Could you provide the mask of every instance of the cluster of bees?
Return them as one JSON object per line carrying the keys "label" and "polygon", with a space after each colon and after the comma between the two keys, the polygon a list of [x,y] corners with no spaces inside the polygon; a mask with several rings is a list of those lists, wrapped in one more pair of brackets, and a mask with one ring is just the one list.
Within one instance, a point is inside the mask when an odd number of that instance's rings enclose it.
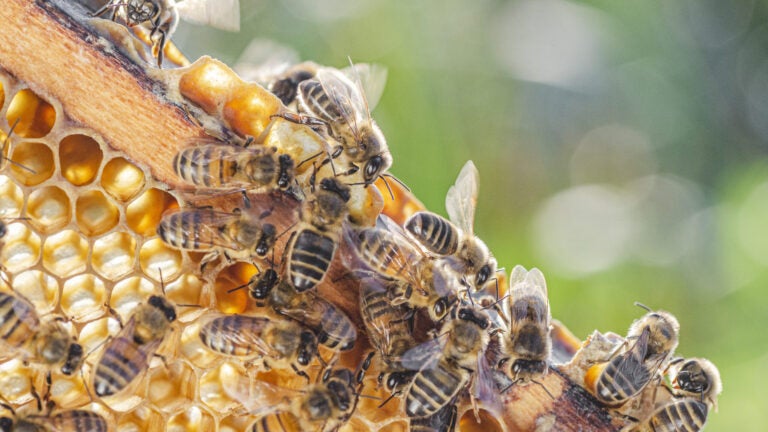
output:
{"label": "cluster of bees", "polygon": [[[451,431],[456,427],[458,401],[468,396],[475,408],[503,410],[498,401],[511,386],[539,385],[552,366],[551,318],[546,282],[541,271],[517,266],[510,273],[508,288],[498,285],[506,278],[486,244],[473,233],[479,175],[472,162],[467,162],[445,198],[449,219],[428,211],[415,212],[401,225],[381,214],[373,226],[361,226],[348,219],[351,188],[365,188],[381,177],[386,181],[392,161],[384,136],[373,119],[365,88],[384,85],[371,65],[355,65],[342,70],[304,62],[264,78],[262,84],[288,107],[277,116],[305,126],[328,142],[325,150],[303,161],[261,143],[260,136],[241,140],[197,139],[176,154],[171,164],[177,176],[195,195],[242,194],[243,208],[225,212],[211,207],[187,207],[166,212],[156,232],[171,247],[201,253],[201,271],[214,260],[251,262],[261,270],[244,286],[259,312],[248,314],[205,313],[198,337],[206,348],[219,355],[241,360],[253,373],[274,368],[294,371],[309,384],[300,392],[251,378],[223,390],[242,405],[243,413],[259,416],[248,431],[337,430],[350,419],[364,394],[363,379],[373,362],[377,362],[378,382],[393,398],[401,398],[412,431]],[[718,370],[707,359],[674,357],[680,325],[669,312],[648,310],[605,358],[588,367],[583,384],[599,401],[623,414],[629,431],[697,431],[703,429],[709,411],[715,408],[721,388]],[[142,379],[175,322],[177,305],[155,294],[135,309],[120,331],[92,353],[84,353],[63,316],[39,317],[31,303],[18,293],[0,293],[0,336],[3,346],[21,354],[26,361],[66,375],[82,373],[83,360],[92,354],[96,360],[85,385],[92,397],[108,398],[127,393]],[[354,370],[336,365],[340,353],[352,349],[358,339],[356,324],[344,311],[317,292],[335,259],[342,262],[359,288],[359,313],[373,350]],[[0,431],[52,430],[71,431],[107,431],[107,421],[97,413],[84,410],[51,411],[47,390],[37,398],[39,412],[47,404],[48,414],[16,416],[9,404],[2,404],[12,413],[0,419]],[[155,50],[162,64],[162,49],[178,18],[173,1],[113,0],[101,10],[132,25],[150,22],[153,36],[160,35]],[[294,204],[293,218],[281,232],[267,201],[279,194]],[[306,163],[312,166],[307,175],[299,175],[297,169]],[[287,237],[281,256],[275,251],[281,237]]]}

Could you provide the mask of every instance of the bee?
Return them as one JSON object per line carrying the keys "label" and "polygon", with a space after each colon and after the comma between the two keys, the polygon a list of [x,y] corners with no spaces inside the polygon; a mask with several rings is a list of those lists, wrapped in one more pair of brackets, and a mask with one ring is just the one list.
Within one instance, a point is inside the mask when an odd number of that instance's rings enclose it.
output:
{"label": "bee", "polygon": [[108,340],[102,353],[94,368],[93,381],[93,387],[98,397],[107,397],[120,392],[136,381],[138,377],[148,370],[150,360],[172,329],[172,324],[176,319],[176,311],[173,305],[162,296],[151,295],[146,303],[141,304],[136,308],[128,322],[117,335]]}
{"label": "bee", "polygon": [[650,327],[650,336],[648,342],[647,353],[647,357],[661,360],[663,365],[666,360],[672,356],[678,344],[680,326],[677,319],[670,313],[665,311],[653,311],[645,305],[638,303],[634,303],[649,312],[634,322],[630,327],[627,338],[631,339],[639,337],[646,327]]}
{"label": "bee", "polygon": [[63,324],[64,319],[60,317],[53,317],[42,321],[38,316],[34,305],[22,296],[0,292],[0,339],[4,345],[21,353],[25,359],[44,366],[47,371],[46,379],[49,386],[51,382],[51,370],[56,369],[65,375],[71,375],[79,369],[83,361],[83,348]]}
{"label": "bee", "polygon": [[722,383],[718,369],[713,363],[706,359],[700,358],[683,359],[679,358],[670,363],[667,374],[671,379],[672,391],[675,396],[682,397],[694,397],[705,403],[716,411],[717,409],[717,398],[722,390]]}
{"label": "bee", "polygon": [[72,410],[62,411],[52,415],[34,415],[18,416],[11,410],[13,416],[4,416],[0,417],[0,432],[43,432],[47,431],[58,432],[107,432],[108,428],[106,420],[100,415],[91,411],[81,410]]}
{"label": "bee", "polygon": [[484,353],[488,343],[489,336],[487,331],[490,324],[487,316],[483,311],[465,307],[453,308],[452,319],[445,323],[440,331],[440,337],[411,349],[404,354],[401,361],[405,367],[418,371],[405,392],[405,412],[411,418],[420,418],[433,416],[446,406],[452,403],[460,392],[469,384],[472,377],[482,372],[480,368],[484,366]]}
{"label": "bee", "polygon": [[178,152],[174,157],[172,163],[176,175],[186,182],[199,188],[206,188],[215,190],[238,189],[286,190],[293,184],[295,174],[293,158],[286,154],[278,154],[276,148],[262,147],[248,148],[204,139],[196,141],[197,145],[190,146]]}
{"label": "bee", "polygon": [[298,291],[303,292],[312,289],[322,281],[335,255],[342,226],[348,212],[347,203],[350,198],[349,186],[339,183],[335,178],[325,178],[321,180],[319,189],[303,203],[300,209],[300,221],[297,228],[289,240],[285,250],[288,276],[291,283]]}
{"label": "bee", "polygon": [[304,62],[289,67],[271,77],[266,77],[265,87],[272,93],[279,98],[284,105],[288,106],[295,102],[297,96],[299,84],[315,77],[321,66],[313,62]]}
{"label": "bee", "polygon": [[447,265],[461,276],[461,280],[465,285],[479,289],[493,276],[497,268],[497,262],[484,242],[473,234],[474,217],[478,193],[479,174],[472,161],[468,161],[462,169],[455,183],[449,190],[446,197],[446,208],[450,217],[450,221],[432,212],[421,211],[414,214],[405,222],[405,229],[424,247],[434,254],[440,256]]}
{"label": "bee", "polygon": [[[298,324],[292,321],[276,320],[261,316],[227,315],[216,317],[205,323],[200,330],[199,336],[204,345],[213,351],[222,354],[249,360],[268,358],[279,363],[288,363],[296,373],[309,379],[307,375],[295,365],[306,368],[317,353],[317,341],[313,332],[304,329]],[[265,367],[271,367],[264,361]]]}
{"label": "bee", "polygon": [[388,284],[391,297],[394,305],[406,303],[412,307],[426,307],[431,319],[436,322],[442,320],[448,313],[452,304],[457,300],[454,280],[436,261],[426,254],[406,236],[402,229],[385,216],[380,216],[377,227],[365,229],[355,232],[349,228],[345,233],[345,240],[362,263],[369,268],[372,274],[389,282],[398,282]]}
{"label": "bee", "polygon": [[455,428],[457,420],[457,408],[455,404],[448,404],[433,415],[429,417],[417,418],[411,418],[409,422],[410,430],[412,432],[452,432]]}
{"label": "bee", "polygon": [[93,16],[100,16],[111,10],[111,19],[116,22],[118,17],[123,20],[128,27],[147,24],[151,30],[150,39],[153,43],[152,52],[157,58],[157,65],[161,68],[163,61],[163,52],[165,45],[177,28],[180,17],[192,22],[203,24],[230,31],[239,31],[239,0],[220,0],[216,2],[209,0],[109,0],[104,6],[95,12]]}
{"label": "bee", "polygon": [[519,265],[514,268],[510,277],[510,286],[508,299],[505,303],[509,326],[509,337],[502,340],[501,344],[503,352],[510,357],[499,360],[499,367],[508,364],[506,371],[508,376],[514,383],[532,381],[538,377],[546,375],[548,368],[547,362],[551,351],[551,342],[550,333],[551,317],[548,300],[546,283],[543,274],[536,268],[527,271]]}
{"label": "bee", "polygon": [[707,405],[693,398],[687,397],[673,399],[662,404],[655,409],[650,416],[639,424],[624,429],[639,432],[663,432],[668,431],[691,432],[697,432],[702,430],[706,422],[708,411]]}
{"label": "bee", "polygon": [[363,371],[357,373],[345,368],[328,369],[323,373],[321,381],[302,391],[297,391],[276,386],[259,380],[243,381],[225,390],[229,396],[242,403],[249,413],[260,417],[249,427],[248,432],[276,432],[288,430],[317,431],[335,431],[347,422],[356,408],[360,395],[359,391],[362,386]]}
{"label": "bee", "polygon": [[318,342],[333,350],[340,351],[348,350],[353,347],[357,337],[356,327],[346,314],[333,304],[311,291],[298,292],[291,284],[281,279],[273,269],[267,269],[262,273],[253,277],[248,284],[250,292],[250,296],[256,300],[258,305],[270,307],[276,312],[293,320],[311,330],[315,333]]}
{"label": "bee", "polygon": [[157,229],[158,236],[167,244],[179,249],[200,252],[208,252],[201,260],[202,267],[222,254],[229,260],[239,259],[264,258],[272,248],[276,239],[276,229],[273,224],[260,222],[270,214],[266,212],[256,215],[249,211],[236,210],[230,213],[216,211],[211,208],[196,208],[192,209],[177,209],[165,213]]}
{"label": "bee", "polygon": [[363,184],[367,186],[385,173],[393,163],[383,134],[371,116],[371,110],[363,83],[364,76],[368,89],[380,89],[374,96],[378,98],[386,80],[386,72],[381,68],[374,66],[350,67],[347,73],[331,67],[315,67],[316,65],[305,63],[287,71],[287,75],[274,81],[270,85],[281,99],[290,100],[292,83],[314,73],[311,78],[302,80],[297,84],[296,95],[298,115],[291,113],[284,113],[280,115],[289,120],[317,127],[325,127],[329,136],[340,144],[332,150],[331,159],[337,158],[342,152],[351,160],[351,168],[346,174],[354,174],[362,166]]}

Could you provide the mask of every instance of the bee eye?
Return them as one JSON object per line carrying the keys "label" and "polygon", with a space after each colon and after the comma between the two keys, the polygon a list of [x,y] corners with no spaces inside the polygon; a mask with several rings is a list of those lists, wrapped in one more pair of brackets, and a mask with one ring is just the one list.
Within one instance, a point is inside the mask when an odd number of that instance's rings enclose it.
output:
{"label": "bee eye", "polygon": [[486,264],[486,265],[481,268],[477,275],[477,284],[478,288],[484,284],[488,279],[490,276],[490,270],[491,272],[490,266]]}
{"label": "bee eye", "polygon": [[367,163],[365,167],[365,172],[364,172],[366,180],[373,180],[373,177],[376,176],[379,171],[382,164],[382,160],[381,156],[373,156]]}
{"label": "bee eye", "polygon": [[445,311],[445,302],[442,298],[435,303],[434,310],[436,316],[438,317],[442,317],[444,315]]}
{"label": "bee eye", "polygon": [[4,417],[0,418],[0,431],[5,432],[11,432],[12,430],[13,425],[13,421],[11,418],[7,417]]}

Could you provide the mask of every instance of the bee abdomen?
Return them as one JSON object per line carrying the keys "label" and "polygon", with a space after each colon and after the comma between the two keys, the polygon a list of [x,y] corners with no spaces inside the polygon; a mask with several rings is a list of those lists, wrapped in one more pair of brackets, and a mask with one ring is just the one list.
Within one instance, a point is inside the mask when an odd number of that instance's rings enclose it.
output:
{"label": "bee abdomen", "polygon": [[0,293],[0,337],[5,343],[14,347],[18,347],[24,344],[28,340],[29,336],[35,334],[35,329],[30,328],[26,321],[32,321],[30,318],[34,317],[34,321],[37,322],[35,312],[30,305],[22,301],[11,295]]}
{"label": "bee abdomen", "polygon": [[329,307],[324,312],[321,319],[322,326],[316,331],[318,342],[329,348],[341,351],[351,349],[356,339],[356,330],[353,324],[347,316],[333,307]]}
{"label": "bee abdomen", "polygon": [[341,115],[336,105],[332,102],[319,81],[315,79],[310,79],[300,83],[298,87],[298,93],[300,97],[300,105],[312,115],[328,123],[333,123],[340,120]]}
{"label": "bee abdomen", "polygon": [[453,399],[463,386],[464,381],[461,375],[455,374],[439,365],[432,369],[426,369],[420,372],[415,376],[407,394],[405,403],[406,409],[406,414],[410,417],[425,417],[430,416],[436,413]]}
{"label": "bee abdomen", "polygon": [[226,355],[235,356],[248,356],[252,354],[253,350],[251,345],[242,343],[238,343],[238,338],[227,337],[230,335],[235,335],[243,333],[261,333],[261,327],[253,320],[247,320],[240,316],[234,315],[217,318],[205,324],[201,329],[199,335],[203,344],[212,350]]}
{"label": "bee abdomen", "polygon": [[[598,399],[607,404],[615,405],[622,404],[639,393],[651,379],[648,371],[635,357],[623,358],[617,357],[609,363],[601,374],[596,384],[596,395]],[[622,370],[618,370],[617,363],[620,359],[623,363]],[[627,370],[632,371],[632,375],[625,374]]]}
{"label": "bee abdomen", "polygon": [[66,411],[51,417],[51,422],[55,430],[70,431],[107,432],[107,421],[100,415],[93,412],[82,410],[73,410],[71,411]]}
{"label": "bee abdomen", "polygon": [[435,214],[427,212],[417,212],[406,221],[405,229],[409,232],[425,247],[431,252],[440,255],[453,255],[458,249],[459,234],[454,226],[447,220]]}
{"label": "bee abdomen", "polygon": [[185,148],[175,155],[172,163],[176,174],[185,181],[194,185],[210,187],[219,187],[224,186],[231,181],[232,177],[237,171],[234,163],[228,159],[232,151],[225,146],[207,145],[206,146]]}
{"label": "bee abdomen", "polygon": [[289,413],[283,412],[275,412],[261,417],[253,423],[248,432],[274,432],[299,431],[300,429],[295,417]]}
{"label": "bee abdomen", "polygon": [[293,244],[289,249],[290,253],[288,260],[288,270],[291,282],[297,291],[301,292],[313,288],[322,281],[329,267],[335,253],[336,243],[332,238],[307,230],[303,230],[296,235]]}
{"label": "bee abdomen", "polygon": [[454,431],[457,419],[457,408],[455,404],[448,404],[432,416],[420,418],[415,418],[410,420],[409,424],[411,432],[445,432]]}
{"label": "bee abdomen", "polygon": [[706,422],[707,414],[707,407],[704,403],[688,398],[676,401],[668,404],[658,410],[649,422],[651,429],[655,432],[665,432],[669,431],[682,432],[696,432],[701,430]]}
{"label": "bee abdomen", "polygon": [[115,394],[127,387],[143,370],[146,363],[146,355],[141,351],[131,342],[124,338],[113,339],[108,346],[96,368],[94,380],[94,389],[97,395],[101,397],[108,396]]}
{"label": "bee abdomen", "polygon": [[213,244],[213,239],[208,235],[201,235],[209,231],[200,229],[205,222],[203,217],[204,213],[199,211],[180,211],[162,218],[157,230],[158,235],[163,241],[169,245],[180,249],[184,249],[202,251],[210,250]]}

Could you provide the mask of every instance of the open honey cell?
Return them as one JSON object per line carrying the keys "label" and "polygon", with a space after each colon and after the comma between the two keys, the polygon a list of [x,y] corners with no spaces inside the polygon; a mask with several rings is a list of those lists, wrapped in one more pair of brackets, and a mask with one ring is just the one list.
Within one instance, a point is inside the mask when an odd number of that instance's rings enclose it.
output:
{"label": "open honey cell", "polygon": [[96,236],[104,233],[112,229],[118,224],[120,217],[118,208],[101,192],[97,190],[81,193],[76,202],[76,216],[78,225],[83,233],[89,236]]}
{"label": "open honey cell", "polygon": [[202,308],[209,306],[210,301],[210,296],[204,294],[204,282],[196,276],[191,274],[182,274],[178,279],[169,284],[165,285],[165,297],[177,305],[177,319],[181,322],[189,322],[204,312]]}
{"label": "open honey cell", "polygon": [[5,237],[3,246],[0,250],[0,262],[8,271],[16,273],[35,265],[38,261],[41,254],[41,242],[40,237],[25,225],[19,222],[13,223],[7,225],[7,233]]}
{"label": "open honey cell", "polygon": [[52,150],[46,145],[41,143],[29,142],[22,142],[13,148],[11,158],[15,162],[10,165],[11,172],[14,178],[25,186],[33,186],[41,183],[51,177],[55,169],[55,165]]}
{"label": "open honey cell", "polygon": [[71,218],[71,204],[68,196],[61,188],[54,186],[49,186],[33,190],[28,199],[26,213],[30,220],[30,224],[39,232],[45,234],[50,234],[56,232],[68,224]]}
{"label": "open honey cell", "polygon": [[162,414],[145,406],[141,406],[132,411],[121,416],[118,422],[117,430],[121,432],[163,432],[165,429],[165,423]]}
{"label": "open honey cell", "polygon": [[86,240],[75,231],[69,230],[64,230],[47,238],[43,247],[43,264],[47,270],[60,277],[65,277],[77,274],[85,270],[87,266],[88,250],[88,244]]}
{"label": "open honey cell", "polygon": [[144,243],[141,248],[139,258],[141,267],[146,275],[159,282],[161,281],[161,274],[164,281],[175,279],[181,268],[182,257],[180,251],[169,247],[159,238],[155,238]]}
{"label": "open honey cell", "polygon": [[30,379],[31,371],[29,366],[25,366],[23,362],[17,358],[0,365],[0,394],[2,394],[5,401],[13,404],[20,405],[29,402],[33,399],[31,392],[32,388],[32,383]]}
{"label": "open honey cell", "polygon": [[105,285],[102,280],[91,274],[82,274],[68,279],[64,283],[62,291],[60,304],[63,312],[77,322],[83,322],[99,317],[104,311],[104,306],[107,300],[107,294]]}
{"label": "open honey cell", "polygon": [[43,315],[52,311],[58,303],[59,295],[59,287],[56,279],[44,272],[37,270],[30,270],[16,275],[13,281],[13,287],[16,293],[20,294],[32,303],[35,307],[39,315]]}
{"label": "open honey cell", "polygon": [[479,409],[477,419],[472,409],[468,409],[461,417],[459,421],[459,429],[463,432],[503,432],[504,430],[493,414],[488,411],[483,409]]}
{"label": "open honey cell", "polygon": [[166,432],[202,432],[214,430],[216,426],[214,418],[208,411],[201,407],[195,406],[190,406],[189,408],[169,418],[166,427]]}
{"label": "open honey cell", "polygon": [[195,373],[191,367],[182,361],[177,361],[165,367],[161,367],[155,368],[149,372],[149,383],[147,391],[147,398],[154,406],[158,407],[164,412],[169,413],[173,413],[190,405],[194,401],[197,381]]}
{"label": "open honey cell", "polygon": [[258,272],[255,266],[245,263],[239,262],[223,269],[217,276],[215,280],[214,285],[217,306],[220,311],[226,313],[242,313],[246,308],[250,299],[247,287],[241,289],[233,290],[246,284]]}
{"label": "open honey cell", "polygon": [[120,316],[126,323],[136,306],[145,302],[153,295],[161,295],[160,290],[151,282],[145,278],[133,276],[116,283],[112,290],[110,300],[110,305]]}
{"label": "open honey cell", "polygon": [[111,280],[116,280],[135,270],[136,252],[137,247],[135,238],[130,234],[126,232],[115,232],[100,238],[94,242],[91,258],[91,264],[96,272],[105,278]]}
{"label": "open honey cell", "polygon": [[145,180],[143,171],[122,157],[111,159],[104,167],[101,177],[101,184],[105,191],[116,199],[122,201],[126,201],[134,197],[144,186]]}
{"label": "open honey cell", "polygon": [[243,367],[239,365],[229,362],[225,362],[217,367],[204,372],[200,380],[200,388],[199,392],[201,401],[211,408],[214,412],[229,412],[242,407],[242,402],[230,397],[226,389],[232,389],[243,383],[248,381],[248,377]]}
{"label": "open honey cell", "polygon": [[9,125],[15,125],[14,134],[26,138],[39,138],[48,134],[54,125],[56,118],[56,112],[53,106],[28,89],[24,89],[15,94],[10,103],[6,116]]}
{"label": "open honey cell", "polygon": [[9,219],[20,215],[24,197],[21,188],[6,176],[0,174],[0,217],[4,222],[9,223]]}
{"label": "open honey cell", "polygon": [[170,208],[177,208],[178,204],[175,198],[168,193],[158,189],[152,188],[142,194],[128,205],[126,214],[128,226],[136,233],[145,236],[150,236],[154,235],[161,219],[163,213]]}
{"label": "open honey cell", "polygon": [[79,186],[90,183],[96,176],[100,167],[103,157],[102,151],[98,143],[92,138],[88,136],[79,134],[75,134],[64,138],[59,144],[59,156],[61,172],[64,178],[74,185]]}

